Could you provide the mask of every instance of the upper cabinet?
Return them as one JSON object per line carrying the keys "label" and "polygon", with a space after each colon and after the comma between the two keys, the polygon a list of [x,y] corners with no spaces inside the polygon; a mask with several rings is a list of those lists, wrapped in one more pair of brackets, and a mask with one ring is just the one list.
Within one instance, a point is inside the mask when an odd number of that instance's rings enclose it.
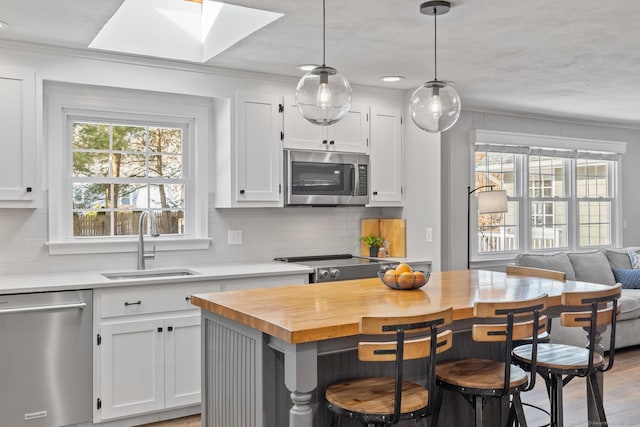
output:
{"label": "upper cabinet", "polygon": [[403,201],[402,186],[402,152],[402,114],[400,110],[371,107],[371,114],[370,177],[370,202],[368,206],[401,206]]}
{"label": "upper cabinet", "polygon": [[282,188],[283,170],[282,122],[283,100],[281,96],[262,94],[251,94],[238,92],[235,101],[235,145],[231,136],[227,144],[218,141],[216,148],[217,177],[216,182],[215,207],[278,207],[283,206]]}
{"label": "upper cabinet", "polygon": [[0,68],[0,129],[2,129],[2,144],[3,166],[0,170],[0,208],[28,208],[37,207],[38,199],[36,195],[41,191],[37,182],[36,163],[36,82],[34,70],[19,68]]}
{"label": "upper cabinet", "polygon": [[286,97],[284,112],[284,148],[289,149],[315,150],[319,151],[324,150],[329,151],[363,153],[369,153],[369,107],[360,105],[352,105],[350,110],[344,118],[335,124],[328,126],[319,126],[311,123],[304,118],[297,109],[294,97]]}

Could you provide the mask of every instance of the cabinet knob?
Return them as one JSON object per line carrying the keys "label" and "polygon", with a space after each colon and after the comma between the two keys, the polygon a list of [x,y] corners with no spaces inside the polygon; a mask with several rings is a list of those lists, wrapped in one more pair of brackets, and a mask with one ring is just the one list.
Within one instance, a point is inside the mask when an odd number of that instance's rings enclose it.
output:
{"label": "cabinet knob", "polygon": [[191,296],[188,296],[184,299],[189,302],[191,301]]}
{"label": "cabinet knob", "polygon": [[31,191],[32,193],[32,187],[27,187],[26,190],[26,192],[30,193]]}
{"label": "cabinet knob", "polygon": [[335,144],[334,143],[334,140],[332,140],[328,143],[331,145]]}
{"label": "cabinet knob", "polygon": [[372,195],[376,195],[379,193],[377,191],[373,191],[372,194]]}
{"label": "cabinet knob", "polygon": [[170,327],[167,327],[168,332],[169,332],[173,331],[173,327],[172,326],[168,326]]}
{"label": "cabinet knob", "polygon": [[322,141],[323,144],[327,144],[328,142],[326,139]]}
{"label": "cabinet knob", "polygon": [[245,194],[245,190],[243,189],[242,188],[239,192],[241,193],[239,194]]}
{"label": "cabinet knob", "polygon": [[157,330],[160,334],[163,330],[163,328],[162,327],[158,327]]}

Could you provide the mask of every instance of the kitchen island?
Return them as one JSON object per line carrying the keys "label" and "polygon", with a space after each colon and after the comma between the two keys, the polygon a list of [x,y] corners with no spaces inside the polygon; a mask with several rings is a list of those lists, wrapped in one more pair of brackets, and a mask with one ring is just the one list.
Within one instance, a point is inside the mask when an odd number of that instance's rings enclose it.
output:
{"label": "kitchen island", "polygon": [[318,401],[322,405],[322,390],[317,390],[319,375],[328,369],[337,371],[338,365],[324,363],[323,357],[355,349],[359,338],[358,329],[359,318],[363,315],[411,315],[453,306],[454,322],[451,329],[460,333],[454,337],[452,353],[463,354],[472,344],[468,338],[458,339],[459,335],[469,330],[473,316],[473,304],[478,301],[500,301],[532,298],[545,293],[549,295],[550,312],[560,310],[560,296],[563,291],[580,291],[600,289],[605,286],[575,281],[560,282],[548,279],[514,276],[507,277],[504,273],[474,270],[433,273],[428,284],[419,290],[399,291],[387,288],[377,278],[336,282],[299,287],[283,287],[194,295],[191,303],[202,308],[203,416],[203,425],[208,427],[245,426],[266,427],[287,425],[287,421],[271,413],[278,402],[273,372],[278,353],[283,355],[283,378],[291,400],[288,423],[290,427],[310,427],[314,425],[314,411]]}

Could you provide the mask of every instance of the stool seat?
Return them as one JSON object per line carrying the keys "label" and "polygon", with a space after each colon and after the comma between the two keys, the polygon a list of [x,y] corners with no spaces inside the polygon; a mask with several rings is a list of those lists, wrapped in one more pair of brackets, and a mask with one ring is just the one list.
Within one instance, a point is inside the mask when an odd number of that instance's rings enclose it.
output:
{"label": "stool seat", "polygon": [[[589,357],[590,353],[588,349],[569,345],[559,344],[539,344],[537,351],[537,365],[539,369],[546,369],[553,373],[558,373],[578,371],[586,371],[589,367]],[[532,347],[531,345],[522,345],[514,349],[513,354],[515,363],[530,367]],[[602,355],[594,352],[593,357],[593,367],[600,367],[604,365],[604,359]]]}
{"label": "stool seat", "polygon": [[[336,383],[327,388],[325,396],[329,404],[339,407],[345,411],[363,414],[374,414],[390,417],[394,414],[395,382],[394,378],[378,377],[357,379]],[[403,381],[402,388],[400,412],[405,413],[425,411],[428,405],[428,392],[424,387],[409,381]]]}
{"label": "stool seat", "polygon": [[[490,390],[499,390],[498,394],[502,393],[505,382],[504,378],[505,372],[505,363],[496,360],[482,359],[471,358],[473,359],[452,360],[440,362],[436,368],[436,377],[438,381],[459,387],[479,389],[486,390],[486,394],[492,394]],[[528,383],[528,376],[524,370],[516,366],[511,367],[509,387],[513,389],[524,386]]]}

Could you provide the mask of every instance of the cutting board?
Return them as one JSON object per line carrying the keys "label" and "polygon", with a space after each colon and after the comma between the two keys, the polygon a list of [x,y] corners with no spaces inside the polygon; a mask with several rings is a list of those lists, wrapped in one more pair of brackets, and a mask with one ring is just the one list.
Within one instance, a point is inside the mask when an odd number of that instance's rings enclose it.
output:
{"label": "cutting board", "polygon": [[[361,219],[361,237],[372,234],[381,237],[389,242],[389,252],[388,256],[393,257],[406,257],[406,221],[403,219],[383,219],[375,218],[373,219]],[[361,241],[361,254],[364,256],[369,256],[369,247]]]}

